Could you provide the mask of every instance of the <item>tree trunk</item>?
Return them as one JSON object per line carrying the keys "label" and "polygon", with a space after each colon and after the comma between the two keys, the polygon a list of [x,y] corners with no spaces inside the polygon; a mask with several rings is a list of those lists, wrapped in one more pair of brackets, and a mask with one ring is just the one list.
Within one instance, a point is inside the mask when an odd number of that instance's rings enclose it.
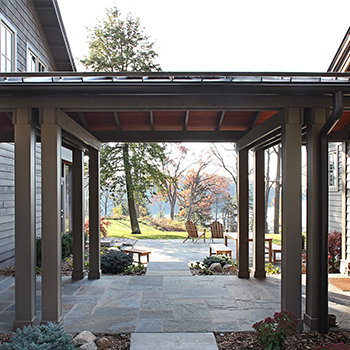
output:
{"label": "tree trunk", "polygon": [[281,165],[281,146],[279,145],[277,149],[277,171],[276,176],[275,197],[274,218],[274,233],[277,234],[279,233],[279,229],[280,223],[279,225],[280,213],[280,187],[281,183],[280,179],[281,175],[280,173]]}
{"label": "tree trunk", "polygon": [[126,142],[123,147],[123,158],[125,174],[126,181],[126,185],[128,204],[132,234],[141,234],[138,221],[137,219],[135,203],[134,195],[133,191],[131,171],[131,166],[129,162],[129,146]]}

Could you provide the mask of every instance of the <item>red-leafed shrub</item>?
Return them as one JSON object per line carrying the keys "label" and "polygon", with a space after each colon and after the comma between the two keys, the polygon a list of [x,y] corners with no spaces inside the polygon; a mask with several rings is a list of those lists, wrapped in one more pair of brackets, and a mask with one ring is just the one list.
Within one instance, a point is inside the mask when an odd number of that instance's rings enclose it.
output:
{"label": "red-leafed shrub", "polygon": [[329,233],[328,255],[329,265],[329,272],[332,273],[339,272],[341,253],[341,239],[342,235],[341,232],[335,231]]}
{"label": "red-leafed shrub", "polygon": [[[101,237],[106,238],[107,236],[107,229],[108,225],[112,222],[107,221],[105,217],[100,217],[100,233]],[[85,233],[89,235],[89,222],[88,218],[85,222],[84,229]]]}

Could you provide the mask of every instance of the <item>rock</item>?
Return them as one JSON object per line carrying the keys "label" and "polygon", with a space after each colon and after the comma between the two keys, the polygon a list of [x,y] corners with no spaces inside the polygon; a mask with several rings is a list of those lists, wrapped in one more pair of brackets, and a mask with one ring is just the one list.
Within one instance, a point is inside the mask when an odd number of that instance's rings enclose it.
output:
{"label": "rock", "polygon": [[220,263],[214,263],[209,267],[209,271],[210,270],[214,272],[222,272],[223,270],[223,269]]}
{"label": "rock", "polygon": [[227,264],[223,267],[223,271],[226,272],[228,272],[235,273],[237,269],[235,265]]}
{"label": "rock", "polygon": [[98,348],[105,349],[109,348],[111,344],[110,345],[110,341],[106,338],[105,337],[101,338],[96,341],[96,346],[97,344]]}
{"label": "rock", "polygon": [[94,342],[96,339],[95,335],[93,334],[89,331],[83,331],[77,335],[73,340],[73,343],[76,345],[82,345],[86,343]]}
{"label": "rock", "polygon": [[121,250],[117,247],[112,247],[108,248],[108,250],[120,251]]}
{"label": "rock", "polygon": [[98,349],[95,343],[93,342],[89,342],[87,343],[86,343],[79,347],[79,349],[86,350],[96,350]]}

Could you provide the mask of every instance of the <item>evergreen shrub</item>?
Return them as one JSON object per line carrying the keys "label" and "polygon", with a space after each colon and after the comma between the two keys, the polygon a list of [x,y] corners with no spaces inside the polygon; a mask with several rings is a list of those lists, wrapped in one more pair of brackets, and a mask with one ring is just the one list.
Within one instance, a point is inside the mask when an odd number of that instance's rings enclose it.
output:
{"label": "evergreen shrub", "polygon": [[119,273],[123,272],[131,265],[133,261],[132,254],[127,254],[122,251],[118,251],[110,250],[109,251],[102,255],[101,258],[101,269],[103,273]]}
{"label": "evergreen shrub", "polygon": [[16,333],[11,337],[10,342],[0,345],[0,349],[5,350],[69,350],[74,349],[74,345],[72,343],[72,339],[70,335],[64,331],[63,324],[52,323],[48,323],[47,325],[36,326],[32,326],[24,327],[23,330],[17,329]]}
{"label": "evergreen shrub", "polygon": [[232,264],[232,261],[228,256],[224,255],[214,255],[207,257],[203,260],[203,264],[208,268],[214,263],[219,263],[223,266],[225,266],[227,264]]}

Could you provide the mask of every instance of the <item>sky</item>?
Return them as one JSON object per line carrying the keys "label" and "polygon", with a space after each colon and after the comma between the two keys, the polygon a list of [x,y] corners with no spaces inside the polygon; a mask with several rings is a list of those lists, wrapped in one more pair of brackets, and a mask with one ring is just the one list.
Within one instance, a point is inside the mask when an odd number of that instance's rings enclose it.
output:
{"label": "sky", "polygon": [[239,72],[243,71],[302,72],[326,72],[349,26],[350,0],[319,1],[312,0],[294,1],[280,0],[276,1],[266,0],[179,0],[175,1],[167,0],[58,0],[63,20],[78,71],[85,70],[78,61],[88,54],[88,33],[86,28],[92,29],[105,14],[105,9],[116,5],[124,17],[129,12],[135,17],[139,17],[145,34],[150,36],[150,40],[155,42],[155,49],[159,56],[157,60],[163,71],[202,72]]}

